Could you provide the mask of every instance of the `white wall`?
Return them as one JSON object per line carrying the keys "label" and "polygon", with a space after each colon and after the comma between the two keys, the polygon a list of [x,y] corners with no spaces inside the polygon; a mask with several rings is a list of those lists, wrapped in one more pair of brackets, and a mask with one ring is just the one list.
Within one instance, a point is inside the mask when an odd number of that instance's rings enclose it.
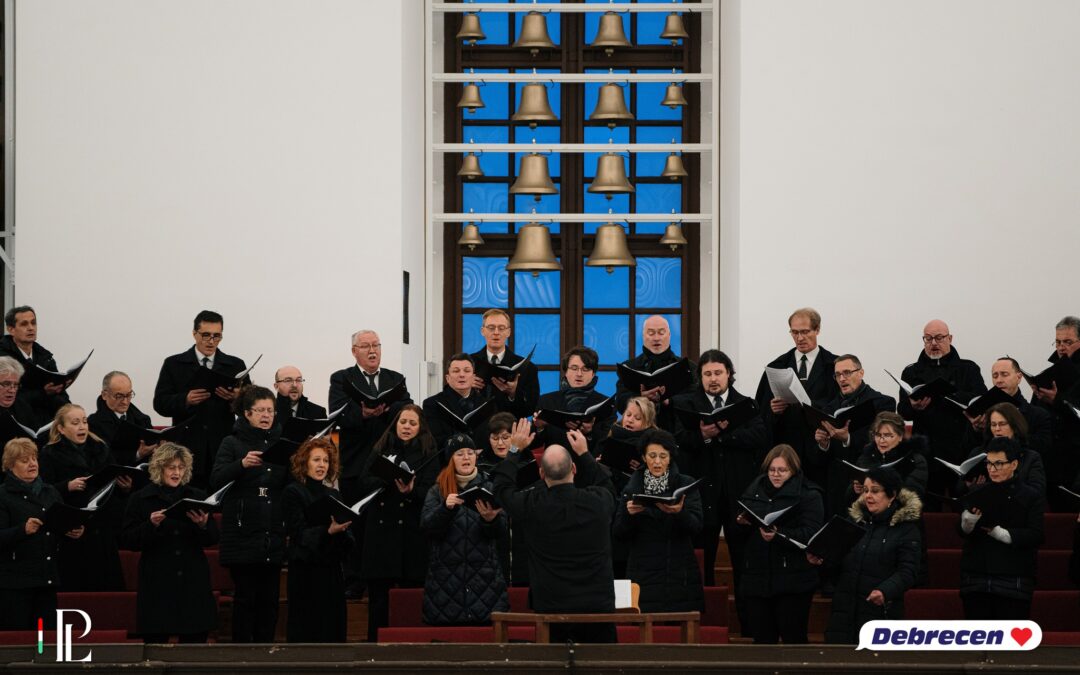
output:
{"label": "white wall", "polygon": [[785,320],[792,309],[811,304],[824,315],[820,342],[835,352],[853,351],[862,357],[870,383],[890,389],[881,368],[899,369],[917,357],[923,324],[934,317],[948,321],[959,354],[977,361],[986,372],[994,357],[1007,352],[1036,369],[1050,353],[1054,323],[1064,314],[1080,314],[1080,297],[1069,284],[1080,247],[1080,133],[1080,82],[1074,65],[1080,61],[1080,4],[1067,0],[1026,3],[1008,0],[892,1],[831,0],[824,2],[726,0],[723,17],[723,228],[722,265],[736,267],[738,278],[722,285],[722,347],[731,345],[744,376],[743,389],[752,389],[763,365],[791,345]]}
{"label": "white wall", "polygon": [[[254,380],[268,385],[277,366],[291,362],[303,369],[311,399],[325,403],[329,373],[350,364],[349,334],[362,326],[381,331],[385,364],[413,376],[425,333],[423,308],[422,225],[422,126],[409,106],[422,103],[422,22],[414,3],[337,0],[190,0],[180,3],[157,0],[23,0],[16,5],[16,301],[37,307],[41,340],[64,366],[97,349],[90,365],[71,391],[74,400],[92,405],[102,374],[115,367],[133,374],[138,405],[148,412],[161,358],[191,346],[190,321],[201,308],[213,308],[226,316],[223,350],[250,360],[264,353]],[[401,269],[413,272],[412,345],[401,347]]]}

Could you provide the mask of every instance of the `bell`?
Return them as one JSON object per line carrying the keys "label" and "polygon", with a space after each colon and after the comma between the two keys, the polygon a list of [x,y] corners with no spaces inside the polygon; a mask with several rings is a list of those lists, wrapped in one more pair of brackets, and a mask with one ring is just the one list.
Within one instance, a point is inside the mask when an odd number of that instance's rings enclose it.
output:
{"label": "bell", "polygon": [[679,224],[672,222],[667,226],[664,234],[659,243],[669,245],[672,251],[676,251],[679,247],[688,243]]}
{"label": "bell", "polygon": [[673,83],[668,85],[665,96],[661,104],[673,109],[679,106],[684,106],[688,105],[682,89],[678,84]]}
{"label": "bell", "polygon": [[664,170],[660,176],[669,178],[673,181],[677,180],[681,177],[686,177],[688,174],[684,166],[681,156],[673,152],[667,157]]}
{"label": "bell", "polygon": [[628,182],[622,155],[613,153],[606,153],[599,157],[596,175],[592,183],[588,188],[589,193],[603,193],[610,199],[612,194],[634,192],[636,188]]}
{"label": "bell", "polygon": [[688,39],[689,37],[684,25],[682,16],[672,11],[666,18],[664,29],[660,36],[661,39],[667,39],[671,41],[672,46],[677,46],[679,39]]}
{"label": "bell", "polygon": [[550,177],[547,158],[544,154],[531,153],[522,157],[518,177],[509,190],[510,194],[532,194],[536,200],[540,201],[540,196],[546,194],[558,194],[558,190],[554,185]]}
{"label": "bell", "polygon": [[456,39],[461,40],[466,40],[469,45],[475,45],[478,40],[483,40],[487,37],[482,30],[479,18],[476,13],[465,13],[462,18],[461,27],[456,35]]}
{"label": "bell", "polygon": [[634,120],[633,114],[629,112],[626,106],[622,87],[616,84],[610,83],[602,86],[599,93],[596,107],[590,116],[589,120],[608,120],[608,128],[614,128],[619,120]]}
{"label": "bell", "polygon": [[486,107],[480,96],[478,84],[473,83],[464,85],[461,98],[457,104],[457,108],[467,108],[469,113],[475,113],[476,109]]}
{"label": "bell", "polygon": [[478,156],[471,152],[464,155],[461,167],[457,173],[458,176],[468,179],[472,179],[485,176],[480,166]]}
{"label": "bell", "polygon": [[615,267],[628,267],[636,265],[636,261],[630,252],[627,243],[626,235],[623,226],[608,222],[597,229],[595,243],[586,265],[596,267],[603,266],[609,274],[613,271]]}
{"label": "bell", "polygon": [[531,271],[533,276],[539,276],[539,272],[552,270],[557,271],[562,269],[561,263],[556,259],[552,248],[550,234],[548,227],[537,223],[530,223],[523,226],[518,233],[515,251],[506,266],[507,271],[526,270]]}
{"label": "bell", "polygon": [[627,47],[632,46],[625,34],[621,15],[608,11],[601,16],[598,31],[595,39],[590,46],[595,47],[605,47],[605,54],[610,57],[614,52],[614,47]]}
{"label": "bell", "polygon": [[547,29],[547,24],[545,15],[535,11],[531,11],[523,17],[520,35],[513,44],[513,48],[529,48],[532,56],[537,56],[541,48],[552,49],[556,47],[549,35]]}
{"label": "bell", "polygon": [[548,101],[547,90],[543,83],[530,83],[523,86],[520,103],[518,109],[510,118],[515,121],[528,121],[531,128],[535,128],[538,121],[553,121],[558,119],[551,109]]}
{"label": "bell", "polygon": [[460,246],[468,246],[470,251],[475,250],[476,247],[485,244],[479,232],[478,226],[474,223],[468,223],[464,226],[462,234],[456,243]]}

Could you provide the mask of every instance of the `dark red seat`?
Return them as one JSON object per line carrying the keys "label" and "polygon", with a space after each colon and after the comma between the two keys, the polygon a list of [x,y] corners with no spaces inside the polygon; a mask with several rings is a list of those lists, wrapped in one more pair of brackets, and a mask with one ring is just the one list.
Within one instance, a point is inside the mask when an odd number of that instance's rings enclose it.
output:
{"label": "dark red seat", "polygon": [[[1068,567],[1071,551],[1040,549],[1037,555],[1036,587],[1040,590],[1068,590],[1075,589],[1075,585],[1068,576]],[[928,587],[937,589],[958,588],[960,583],[960,569],[961,549],[930,549],[928,553],[929,567],[929,580]]]}
{"label": "dark red seat", "polygon": [[904,600],[905,619],[942,620],[963,619],[963,607],[958,590],[948,589],[922,589],[907,590]]}
{"label": "dark red seat", "polygon": [[[81,658],[77,651],[80,644],[94,644],[139,642],[140,640],[128,637],[128,631],[120,629],[103,629],[99,630],[95,624],[87,637],[76,639],[82,632],[81,626],[76,625],[72,631],[73,647],[76,651],[75,657]],[[30,631],[0,631],[0,645],[25,645],[36,649],[38,638],[38,634],[36,630]],[[56,631],[45,631],[43,642],[45,654],[55,653],[56,646]]]}
{"label": "dark red seat", "polygon": [[140,552],[136,551],[121,550],[119,554],[125,585],[125,589],[129,591],[137,591],[138,587],[138,567],[140,556]]}
{"label": "dark red seat", "polygon": [[207,558],[209,565],[211,586],[212,590],[232,593],[234,589],[233,581],[230,573],[228,569],[220,564],[219,559],[220,552],[216,549],[205,549],[204,552]]}
{"label": "dark red seat", "polygon": [[928,549],[962,548],[963,540],[956,530],[959,519],[959,514],[953,513],[923,513],[923,519],[925,540]]}
{"label": "dark red seat", "polygon": [[1047,646],[1073,646],[1080,645],[1080,631],[1044,631],[1041,644]]}
{"label": "dark red seat", "polygon": [[122,630],[134,632],[136,624],[136,593],[132,591],[120,592],[61,592],[57,594],[57,607],[84,610],[91,618],[94,630]]}
{"label": "dark red seat", "polygon": [[1072,590],[1037,590],[1034,594],[1032,606],[1032,620],[1038,623],[1044,631],[1080,631],[1080,591]]}

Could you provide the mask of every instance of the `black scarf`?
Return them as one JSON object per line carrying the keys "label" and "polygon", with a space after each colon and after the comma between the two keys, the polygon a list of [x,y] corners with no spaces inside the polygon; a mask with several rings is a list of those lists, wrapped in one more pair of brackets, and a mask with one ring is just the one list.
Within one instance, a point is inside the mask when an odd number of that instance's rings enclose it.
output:
{"label": "black scarf", "polygon": [[35,497],[39,496],[44,486],[44,482],[39,474],[33,481],[26,482],[16,477],[13,472],[9,471],[8,474],[8,479],[15,482],[17,484],[21,485]]}
{"label": "black scarf", "polygon": [[564,399],[566,412],[582,412],[586,409],[589,396],[594,390],[599,378],[595,376],[590,382],[580,387],[571,387],[567,381],[563,379],[561,384],[560,391]]}

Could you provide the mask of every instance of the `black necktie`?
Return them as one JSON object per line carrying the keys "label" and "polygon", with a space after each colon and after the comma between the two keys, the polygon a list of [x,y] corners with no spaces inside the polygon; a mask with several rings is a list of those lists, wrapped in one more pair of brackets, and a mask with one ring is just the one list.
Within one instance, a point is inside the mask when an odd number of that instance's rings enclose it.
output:
{"label": "black necktie", "polygon": [[127,419],[126,413],[122,413],[120,416],[120,420],[122,421],[126,421]]}
{"label": "black necktie", "polygon": [[201,363],[204,368],[210,369],[210,362],[209,357],[204,356]]}
{"label": "black necktie", "polygon": [[721,408],[723,404],[722,396],[718,395],[713,398],[713,410]]}
{"label": "black necktie", "polygon": [[800,363],[797,375],[800,380],[806,380],[808,376],[807,368],[807,364],[808,358],[804,353],[801,357]]}
{"label": "black necktie", "polygon": [[376,379],[377,373],[373,374],[369,374],[364,372],[365,377],[369,386],[373,392],[378,393],[378,389],[376,383]]}
{"label": "black necktie", "polygon": [[498,365],[498,363],[499,359],[497,355],[492,355],[490,358],[490,363],[493,365]]}

